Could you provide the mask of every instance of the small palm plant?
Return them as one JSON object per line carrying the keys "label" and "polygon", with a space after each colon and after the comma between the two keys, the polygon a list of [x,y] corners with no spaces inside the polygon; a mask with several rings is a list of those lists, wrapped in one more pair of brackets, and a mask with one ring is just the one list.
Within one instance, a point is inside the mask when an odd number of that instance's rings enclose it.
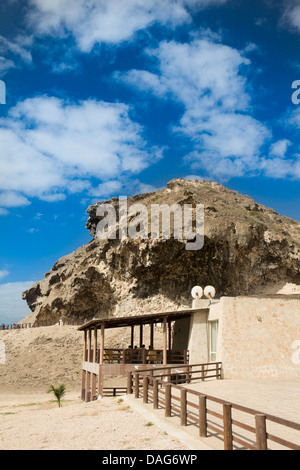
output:
{"label": "small palm plant", "polygon": [[48,389],[48,393],[49,393],[53,392],[55,396],[58,403],[58,406],[61,407],[61,400],[64,395],[65,395],[66,391],[65,387],[62,383],[58,388],[56,388],[52,385],[51,384],[49,391]]}

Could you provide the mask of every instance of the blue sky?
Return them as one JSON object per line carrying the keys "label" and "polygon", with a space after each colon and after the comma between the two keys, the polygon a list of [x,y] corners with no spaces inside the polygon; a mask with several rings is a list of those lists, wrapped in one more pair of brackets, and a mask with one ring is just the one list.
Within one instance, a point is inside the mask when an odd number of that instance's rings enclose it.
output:
{"label": "blue sky", "polygon": [[0,4],[0,78],[6,84],[6,104],[0,104],[0,322],[15,322],[30,312],[21,297],[22,291],[43,277],[58,258],[74,250],[91,239],[85,225],[87,219],[86,208],[96,200],[151,191],[165,186],[168,181],[176,177],[207,179],[219,182],[289,217],[300,220],[300,105],[292,103],[292,83],[300,78],[300,6],[298,1],[253,0],[59,0],[8,0]]}

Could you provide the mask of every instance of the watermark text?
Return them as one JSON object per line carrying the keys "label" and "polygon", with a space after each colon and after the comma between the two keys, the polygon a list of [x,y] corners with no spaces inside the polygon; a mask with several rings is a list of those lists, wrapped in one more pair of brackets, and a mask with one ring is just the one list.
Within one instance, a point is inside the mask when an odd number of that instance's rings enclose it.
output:
{"label": "watermark text", "polygon": [[0,80],[0,104],[6,104],[6,86],[4,81]]}
{"label": "watermark text", "polygon": [[100,220],[97,224],[96,233],[96,237],[102,239],[118,239],[123,240],[127,238],[136,239],[169,239],[172,237],[178,240],[184,241],[186,245],[186,250],[198,250],[202,248],[204,243],[204,204],[174,204],[170,206],[167,204],[152,204],[149,211],[147,207],[143,204],[133,204],[128,207],[127,198],[119,198],[119,203],[118,207],[108,203],[101,204],[97,209],[96,214]]}
{"label": "watermark text", "polygon": [[300,80],[295,80],[292,84],[292,89],[293,89],[297,90],[293,92],[291,99],[293,104],[297,105],[300,104]]}

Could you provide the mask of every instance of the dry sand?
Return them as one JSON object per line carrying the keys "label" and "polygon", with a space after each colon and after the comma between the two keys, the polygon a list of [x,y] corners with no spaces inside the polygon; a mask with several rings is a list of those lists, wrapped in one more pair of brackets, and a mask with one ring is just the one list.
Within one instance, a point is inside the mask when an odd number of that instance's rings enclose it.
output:
{"label": "dry sand", "polygon": [[134,410],[121,398],[105,398],[101,400],[88,403],[83,402],[78,398],[78,394],[70,393],[66,396],[60,409],[48,394],[34,394],[30,395],[0,395],[0,450],[172,450],[187,450],[186,446],[168,434],[158,426]]}
{"label": "dry sand", "polygon": [[[0,364],[0,450],[7,450],[145,450],[186,450],[188,447],[131,407],[120,397],[107,398],[89,403],[82,402],[80,398],[82,349],[83,335],[76,327],[62,326],[53,326],[40,328],[0,331],[0,341],[4,341],[6,356],[5,364]],[[112,347],[119,347],[128,345],[128,331],[120,329],[116,335],[116,331],[107,332],[106,344]],[[67,392],[60,409],[54,400],[54,396],[47,393],[50,385],[58,386],[61,382],[65,384]]]}

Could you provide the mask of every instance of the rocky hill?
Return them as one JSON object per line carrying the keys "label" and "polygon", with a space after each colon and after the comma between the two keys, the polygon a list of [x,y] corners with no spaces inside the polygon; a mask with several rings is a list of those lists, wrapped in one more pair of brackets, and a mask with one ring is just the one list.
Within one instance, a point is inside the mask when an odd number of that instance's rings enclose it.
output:
{"label": "rocky hill", "polygon": [[[0,393],[31,393],[42,392],[46,393],[50,385],[57,386],[63,382],[68,391],[76,391],[80,397],[81,383],[81,372],[83,352],[83,333],[75,326],[54,326],[5,330],[0,330],[0,339],[5,345],[5,364],[0,364]],[[115,330],[106,330],[106,347],[126,347],[130,340],[130,328],[121,328]],[[126,378],[106,377],[105,386],[117,385],[126,386]],[[159,342],[162,335],[158,333],[157,338]]]}
{"label": "rocky hill", "polygon": [[82,321],[97,317],[112,315],[127,315],[191,307],[191,289],[193,285],[214,285],[218,295],[248,295],[262,293],[266,291],[275,293],[287,283],[299,285],[300,255],[300,223],[278,214],[272,209],[256,203],[252,198],[240,194],[214,182],[177,179],[169,182],[165,189],[128,198],[127,203],[129,208],[132,204],[143,204],[149,215],[154,204],[167,205],[204,204],[204,243],[202,249],[186,250],[186,240],[173,237],[166,239],[119,238],[118,229],[115,239],[102,240],[96,237],[96,228],[100,219],[97,215],[97,208],[105,201],[118,209],[119,203],[118,197],[94,204],[87,209],[89,217],[86,226],[93,238],[88,244],[79,248],[74,252],[58,260],[44,278],[25,292],[23,296],[33,313],[32,317],[38,321],[78,320]]}

